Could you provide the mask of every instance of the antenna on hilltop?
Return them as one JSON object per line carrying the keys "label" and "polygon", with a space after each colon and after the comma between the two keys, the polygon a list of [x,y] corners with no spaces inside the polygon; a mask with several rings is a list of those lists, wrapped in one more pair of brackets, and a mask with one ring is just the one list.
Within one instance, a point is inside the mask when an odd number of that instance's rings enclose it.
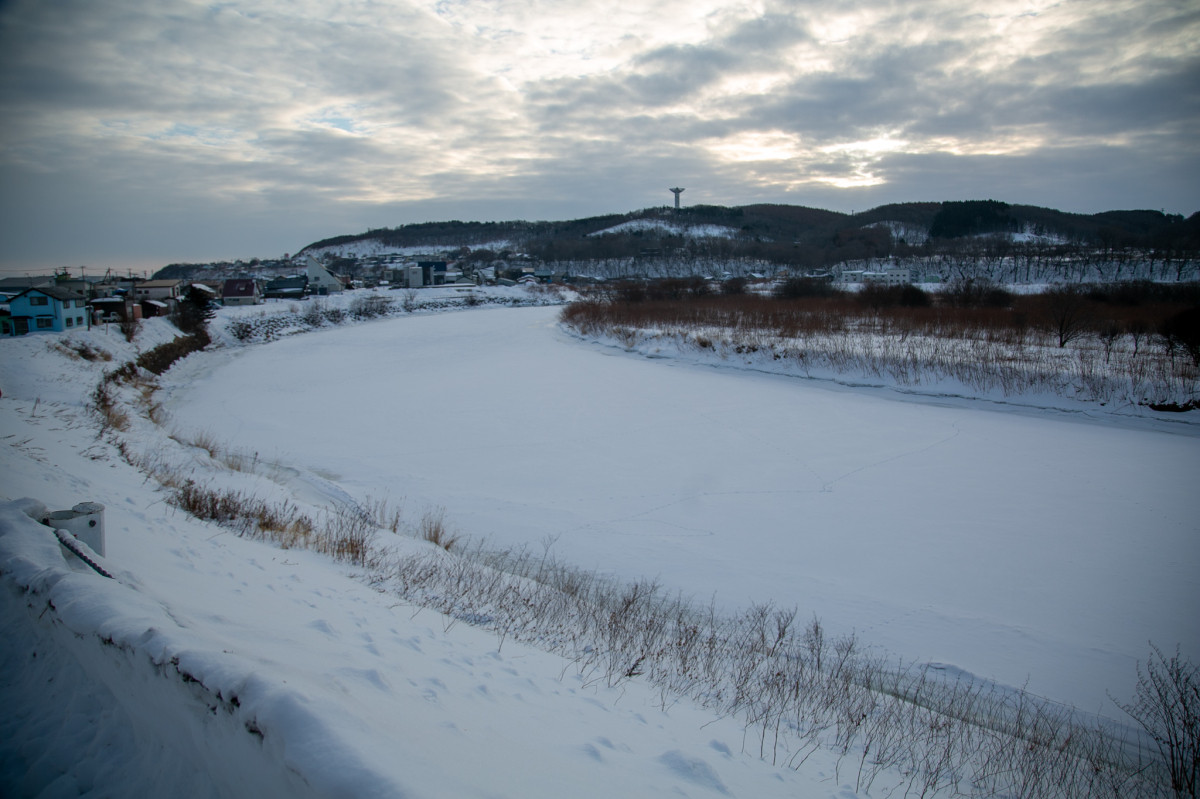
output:
{"label": "antenna on hilltop", "polygon": [[675,197],[675,203],[674,207],[677,212],[680,208],[680,194],[686,189],[682,188],[671,188],[670,191],[674,193]]}

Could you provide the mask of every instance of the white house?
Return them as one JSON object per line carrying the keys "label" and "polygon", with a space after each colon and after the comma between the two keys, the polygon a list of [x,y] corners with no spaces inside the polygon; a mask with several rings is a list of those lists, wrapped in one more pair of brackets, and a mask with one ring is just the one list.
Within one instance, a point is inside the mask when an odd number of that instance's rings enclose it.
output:
{"label": "white house", "polygon": [[890,268],[880,271],[865,271],[861,273],[861,280],[865,283],[871,283],[887,285],[904,285],[912,282],[912,275],[911,270],[904,268]]}
{"label": "white house", "polygon": [[344,285],[340,278],[328,270],[311,255],[306,255],[308,286],[309,293],[313,294],[324,295],[343,291]]}

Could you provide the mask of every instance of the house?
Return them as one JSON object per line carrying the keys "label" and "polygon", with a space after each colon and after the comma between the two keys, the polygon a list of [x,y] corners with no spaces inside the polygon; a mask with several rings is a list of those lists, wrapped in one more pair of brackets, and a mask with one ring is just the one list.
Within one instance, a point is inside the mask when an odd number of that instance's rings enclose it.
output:
{"label": "house", "polygon": [[23,291],[11,298],[9,304],[11,335],[22,335],[32,332],[60,332],[88,326],[88,312],[86,299],[83,295],[50,285],[43,285]]}
{"label": "house", "polygon": [[387,276],[390,285],[394,288],[417,288],[425,285],[424,271],[420,266],[412,265],[404,265],[390,270]]}
{"label": "house", "polygon": [[139,319],[143,316],[141,307],[133,302],[132,298],[123,295],[108,297],[99,297],[88,302],[92,308],[94,321],[99,322],[120,322]]}
{"label": "house", "polygon": [[224,281],[221,291],[222,303],[226,306],[254,305],[261,304],[263,298],[257,280],[241,278],[239,279],[228,279]]}
{"label": "house", "polygon": [[171,308],[167,302],[160,300],[147,299],[142,301],[135,309],[139,311],[142,318],[151,318],[165,316],[169,315]]}
{"label": "house", "polygon": [[264,294],[264,298],[293,299],[301,299],[307,294],[308,278],[304,274],[286,277],[278,277],[271,280],[266,283]]}
{"label": "house", "polygon": [[328,270],[313,257],[309,254],[306,258],[308,286],[309,292],[313,294],[324,295],[343,291],[345,286],[341,278]]}
{"label": "house", "polygon": [[860,273],[860,282],[881,285],[904,285],[912,282],[912,275],[910,269],[896,268],[890,268],[879,271],[864,271]]}
{"label": "house", "polygon": [[418,261],[417,265],[422,271],[422,285],[428,286],[435,285],[442,285],[446,283],[446,275],[449,264],[445,261],[438,261]]}
{"label": "house", "polygon": [[55,275],[54,285],[62,289],[83,295],[86,299],[93,297],[93,286],[102,283],[103,278],[99,276],[87,277],[71,277],[65,270]]}
{"label": "house", "polygon": [[14,295],[30,288],[41,285],[53,285],[54,281],[53,276],[37,276],[33,277],[14,277],[0,278],[0,293]]}
{"label": "house", "polygon": [[176,279],[165,279],[163,280],[150,280],[137,283],[134,289],[134,296],[138,301],[154,299],[170,302],[178,299],[182,294],[184,285],[183,281]]}

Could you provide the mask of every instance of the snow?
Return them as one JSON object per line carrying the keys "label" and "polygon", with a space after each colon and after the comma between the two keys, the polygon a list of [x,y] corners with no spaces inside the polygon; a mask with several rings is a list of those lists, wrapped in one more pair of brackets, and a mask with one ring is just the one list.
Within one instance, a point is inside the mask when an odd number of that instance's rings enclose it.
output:
{"label": "snow", "polygon": [[[344,243],[309,249],[310,255],[321,256],[330,254],[342,257],[350,257],[363,258],[388,255],[394,255],[410,257],[427,256],[431,258],[440,257],[445,253],[457,250],[463,246],[462,242],[456,243],[436,244],[413,246],[404,246],[388,245],[377,239],[367,238]],[[495,251],[510,250],[515,247],[511,241],[502,239],[482,243],[470,244],[470,249],[487,249]]]}
{"label": "snow", "polygon": [[[649,577],[727,609],[770,599],[906,659],[926,660],[1115,717],[1106,693],[1129,697],[1147,639],[1195,658],[1200,646],[1193,611],[1200,599],[1196,424],[991,404],[770,374],[669,351],[642,354],[574,338],[557,325],[555,308],[487,308],[412,315],[292,336],[259,346],[226,346],[184,359],[161,380],[168,430],[209,434],[264,466],[220,477],[210,457],[174,443],[146,420],[136,420],[124,440],[190,474],[304,504],[389,499],[411,517],[440,506],[457,532],[503,545],[547,543],[564,560],[622,578]],[[586,680],[560,658],[405,604],[362,578],[362,570],[304,551],[248,540],[171,509],[155,485],[121,459],[84,406],[101,373],[134,356],[115,329],[0,341],[0,438],[5,478],[0,507],[1,652],[0,784],[5,795],[574,796],[855,796],[822,751],[797,772],[760,761],[737,723],[682,702],[669,706],[637,679],[613,688]],[[92,500],[106,505],[108,581],[64,554],[24,496],[53,510]],[[51,344],[87,341],[112,353],[109,363],[71,359]],[[172,336],[164,319],[146,321],[138,345],[148,348]],[[383,533],[397,552],[431,547],[422,541]]]}
{"label": "snow", "polygon": [[634,219],[587,235],[592,236],[600,236],[642,231],[651,231],[664,233],[670,235],[679,235],[689,238],[731,238],[738,235],[738,231],[730,227],[711,224],[698,224],[692,225],[654,219]]}

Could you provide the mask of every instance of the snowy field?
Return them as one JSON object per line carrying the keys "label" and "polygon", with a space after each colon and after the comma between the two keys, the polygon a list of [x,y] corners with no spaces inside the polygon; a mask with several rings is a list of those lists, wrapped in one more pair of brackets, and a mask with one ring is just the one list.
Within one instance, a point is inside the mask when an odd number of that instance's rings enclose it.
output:
{"label": "snowy field", "polygon": [[[1127,699],[1150,641],[1194,658],[1200,653],[1200,543],[1197,538],[1200,426],[1181,416],[1166,422],[929,398],[640,355],[573,338],[558,327],[555,308],[483,309],[384,320],[191,356],[163,378],[169,426],[213,437],[272,466],[273,479],[301,503],[387,500],[411,517],[440,506],[457,532],[503,545],[549,546],[564,560],[622,578],[656,577],[664,585],[732,610],[760,600],[790,607],[906,660],[930,661],[1116,718],[1108,693]],[[559,659],[405,606],[320,556],[241,539],[170,509],[155,486],[117,457],[83,406],[104,365],[73,361],[47,349],[48,336],[0,342],[0,413],[5,501],[30,496],[57,510],[88,499],[105,503],[110,582],[67,560],[18,502],[0,503],[0,570],[4,587],[0,769],[4,795],[231,795],[412,796],[855,796],[852,784],[820,753],[799,772],[771,767],[744,750],[740,725],[679,703],[663,711],[658,695],[632,681],[615,690],[584,682]],[[136,425],[127,436],[139,446],[170,448],[155,431]],[[131,356],[121,339],[93,331],[91,339],[114,350],[114,365]],[[143,334],[146,348],[170,335],[155,322]],[[195,455],[196,478],[211,468]],[[396,548],[427,545],[397,538]]]}

